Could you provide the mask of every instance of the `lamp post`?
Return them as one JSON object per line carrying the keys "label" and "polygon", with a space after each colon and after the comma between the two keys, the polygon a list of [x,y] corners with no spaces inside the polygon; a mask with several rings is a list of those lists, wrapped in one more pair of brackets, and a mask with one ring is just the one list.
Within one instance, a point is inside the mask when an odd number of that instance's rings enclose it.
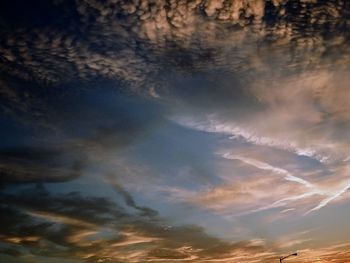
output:
{"label": "lamp post", "polygon": [[283,257],[280,258],[280,263],[282,263],[284,259],[288,258],[292,256],[297,256],[297,253],[294,253],[287,256]]}

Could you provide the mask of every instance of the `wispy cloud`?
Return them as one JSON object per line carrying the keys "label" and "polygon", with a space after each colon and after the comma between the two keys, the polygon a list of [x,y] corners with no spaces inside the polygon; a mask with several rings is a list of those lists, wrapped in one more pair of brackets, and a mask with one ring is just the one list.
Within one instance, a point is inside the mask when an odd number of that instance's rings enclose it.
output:
{"label": "wispy cloud", "polygon": [[327,198],[323,199],[319,204],[305,213],[306,214],[316,211],[326,206],[330,202],[335,199],[339,197],[343,194],[350,188],[350,184],[346,182],[346,186],[338,186],[335,190],[329,189],[322,189],[316,185],[309,182],[299,177],[294,176],[289,172],[283,169],[269,165],[270,164],[253,159],[245,157],[231,155],[230,153],[226,153],[222,155],[223,158],[233,160],[238,160],[255,167],[259,169],[266,170],[270,171],[276,174],[283,175],[285,180],[298,183],[303,185],[309,189],[302,194],[295,196],[286,197],[279,200],[265,207],[254,210],[252,212],[262,211],[263,210],[285,205],[291,202],[308,198],[314,195],[327,196]]}
{"label": "wispy cloud", "polygon": [[299,177],[297,177],[285,170],[277,167],[272,166],[267,163],[257,160],[241,156],[236,156],[229,153],[224,153],[222,156],[223,158],[231,160],[238,160],[262,170],[267,170],[279,175],[285,175],[284,179],[288,181],[296,182],[305,186],[309,188],[314,188],[314,185],[307,181]]}
{"label": "wispy cloud", "polygon": [[288,151],[289,151],[301,156],[305,156],[316,159],[322,162],[327,161],[329,157],[319,154],[316,149],[312,148],[306,148],[299,146],[296,142],[269,137],[262,136],[255,133],[246,128],[241,127],[237,124],[230,122],[221,122],[216,120],[215,116],[208,116],[207,120],[202,120],[196,121],[195,119],[186,117],[175,117],[171,119],[175,122],[186,127],[201,131],[212,133],[223,134],[228,136],[232,139],[242,139],[247,142],[257,145],[266,146]]}
{"label": "wispy cloud", "polygon": [[350,189],[350,183],[346,182],[348,183],[346,185],[342,187],[342,186],[334,191],[328,191],[327,194],[328,197],[324,199],[316,206],[307,212],[306,214],[316,211],[324,207],[330,203],[332,201],[339,197],[343,194],[349,189]]}
{"label": "wispy cloud", "polygon": [[[15,195],[0,195],[1,201],[7,200],[7,203],[12,205],[12,209],[5,209],[1,208],[4,216],[1,220],[2,224],[11,230],[14,226],[18,227],[15,232],[7,230],[1,231],[0,241],[10,246],[20,244],[24,247],[30,247],[33,255],[64,257],[68,259],[83,259],[89,261],[117,260],[132,262],[148,261],[152,262],[163,261],[187,261],[194,262],[198,261],[227,260],[239,253],[244,256],[251,252],[263,253],[265,249],[263,242],[256,240],[241,242],[229,242],[205,233],[203,228],[193,225],[177,225],[171,228],[163,228],[167,222],[160,218],[151,218],[135,214],[131,214],[117,204],[103,198],[85,198],[78,194],[58,195],[47,194],[39,199],[33,196],[37,192],[30,192],[31,196],[27,194],[21,196]],[[42,242],[49,244],[50,250],[40,251]],[[31,227],[30,234],[21,230]],[[92,212],[94,208],[105,212],[103,213]],[[7,218],[13,218],[17,220],[13,222]],[[66,248],[63,250],[57,246]]]}

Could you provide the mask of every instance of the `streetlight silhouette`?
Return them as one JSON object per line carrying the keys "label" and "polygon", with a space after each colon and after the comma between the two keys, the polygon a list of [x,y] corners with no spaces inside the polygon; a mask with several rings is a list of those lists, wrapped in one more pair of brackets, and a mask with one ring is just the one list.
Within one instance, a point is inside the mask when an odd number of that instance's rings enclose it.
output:
{"label": "streetlight silhouette", "polygon": [[288,258],[292,256],[297,256],[297,253],[294,253],[287,256],[283,257],[280,258],[280,263],[282,263],[284,259]]}

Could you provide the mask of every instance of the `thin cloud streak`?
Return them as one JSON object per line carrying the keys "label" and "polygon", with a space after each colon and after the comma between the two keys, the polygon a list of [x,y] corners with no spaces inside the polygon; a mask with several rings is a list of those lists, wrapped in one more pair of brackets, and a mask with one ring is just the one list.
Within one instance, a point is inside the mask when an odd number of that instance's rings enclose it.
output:
{"label": "thin cloud streak", "polygon": [[223,158],[231,160],[238,160],[262,170],[267,170],[279,175],[284,175],[285,180],[298,183],[312,190],[310,190],[301,195],[284,198],[274,202],[270,205],[256,209],[241,213],[240,215],[246,215],[251,213],[260,212],[264,210],[270,209],[278,207],[283,206],[291,202],[299,200],[310,197],[314,195],[323,195],[324,193],[320,191],[311,183],[301,178],[295,176],[283,169],[269,165],[268,163],[245,157],[231,155],[230,153],[226,153],[222,155]]}
{"label": "thin cloud streak", "polygon": [[299,147],[296,143],[292,141],[282,140],[277,139],[258,135],[248,129],[239,126],[239,125],[232,123],[222,123],[218,121],[212,116],[208,116],[207,121],[197,121],[194,119],[185,117],[172,117],[171,120],[178,124],[188,128],[194,129],[199,131],[203,131],[211,133],[223,134],[228,135],[230,139],[242,139],[246,142],[261,146],[266,146],[279,149],[288,151],[296,154],[300,156],[306,156],[313,159],[317,160],[321,162],[327,162],[330,156],[325,156],[317,152],[316,149]]}
{"label": "thin cloud streak", "polygon": [[224,153],[222,156],[223,158],[231,160],[238,160],[255,167],[259,169],[271,171],[277,174],[285,175],[284,179],[288,181],[295,182],[301,184],[310,189],[310,190],[301,195],[284,198],[275,202],[270,205],[244,213],[242,214],[246,214],[263,211],[264,210],[286,205],[288,203],[310,197],[314,195],[329,196],[322,200],[318,205],[311,209],[307,211],[304,215],[306,215],[310,213],[318,210],[324,207],[333,200],[339,197],[347,191],[350,187],[350,182],[343,187],[334,191],[328,190],[323,190],[311,183],[301,178],[295,176],[283,169],[276,167],[270,165],[264,162],[249,158],[245,157],[232,155],[229,153]]}
{"label": "thin cloud streak", "polygon": [[288,181],[296,182],[305,186],[309,188],[314,188],[314,185],[307,181],[301,178],[295,176],[283,169],[275,167],[263,162],[249,158],[240,156],[232,155],[229,153],[224,153],[222,156],[223,158],[231,160],[238,160],[250,165],[251,165],[259,169],[271,171],[274,173],[283,175],[285,176],[284,178]]}
{"label": "thin cloud streak", "polygon": [[268,206],[253,210],[248,212],[259,212],[264,210],[282,206],[292,201],[296,201],[316,195],[328,196],[327,198],[322,200],[318,205],[311,209],[307,211],[304,215],[306,215],[310,213],[318,210],[324,207],[329,203],[343,194],[350,188],[350,183],[348,183],[343,187],[339,188],[334,191],[326,190],[322,190],[315,185],[299,177],[297,177],[285,170],[277,167],[272,166],[266,163],[260,161],[245,157],[232,155],[230,153],[226,153],[222,155],[223,158],[231,160],[238,160],[255,167],[259,169],[271,171],[274,173],[279,174],[286,175],[284,177],[287,181],[296,182],[303,185],[311,190],[303,194],[297,196],[293,196],[281,199]]}
{"label": "thin cloud streak", "polygon": [[329,204],[329,203],[342,195],[349,189],[350,189],[350,184],[349,182],[346,186],[338,190],[337,190],[332,194],[333,193],[328,193],[329,197],[321,201],[318,206],[315,207],[309,210],[306,214],[308,214],[314,211],[316,211],[324,207]]}

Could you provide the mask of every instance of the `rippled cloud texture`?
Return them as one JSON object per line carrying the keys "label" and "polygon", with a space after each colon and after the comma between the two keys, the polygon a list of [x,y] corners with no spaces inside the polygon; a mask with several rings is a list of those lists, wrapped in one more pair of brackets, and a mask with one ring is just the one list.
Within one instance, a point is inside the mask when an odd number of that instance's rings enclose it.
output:
{"label": "rippled cloud texture", "polygon": [[319,0],[200,0],[140,1],[96,0],[6,1],[0,3],[0,261],[13,263],[62,262],[70,263],[107,262],[277,262],[281,256],[298,251],[298,256],[287,260],[291,262],[350,262],[349,206],[350,202],[350,94],[349,84],[350,64],[350,2],[338,0],[327,1]]}

